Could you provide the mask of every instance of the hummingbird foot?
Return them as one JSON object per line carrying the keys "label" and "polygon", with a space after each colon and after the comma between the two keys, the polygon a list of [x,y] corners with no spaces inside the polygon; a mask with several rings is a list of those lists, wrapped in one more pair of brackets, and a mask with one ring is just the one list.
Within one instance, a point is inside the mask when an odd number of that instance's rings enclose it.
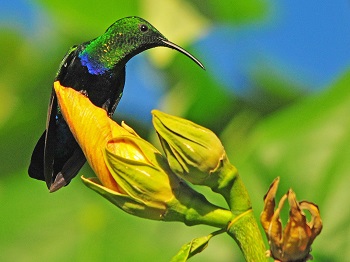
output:
{"label": "hummingbird foot", "polygon": [[84,96],[89,97],[87,90],[80,90],[79,92],[84,95]]}
{"label": "hummingbird foot", "polygon": [[67,185],[67,183],[63,176],[61,172],[59,173],[58,173],[54,181],[51,185],[49,189],[50,193],[52,193]]}
{"label": "hummingbird foot", "polygon": [[108,110],[110,106],[111,102],[110,99],[106,99],[108,100],[102,105],[102,108],[108,112],[110,110]]}

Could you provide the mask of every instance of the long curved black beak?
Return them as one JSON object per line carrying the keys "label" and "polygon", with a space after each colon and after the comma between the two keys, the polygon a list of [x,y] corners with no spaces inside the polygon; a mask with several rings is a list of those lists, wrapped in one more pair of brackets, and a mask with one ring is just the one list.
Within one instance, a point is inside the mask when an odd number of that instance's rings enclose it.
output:
{"label": "long curved black beak", "polygon": [[160,39],[160,40],[163,44],[165,46],[176,50],[182,53],[191,59],[203,69],[205,70],[205,68],[203,64],[196,58],[188,52],[179,46],[165,39],[161,38]]}

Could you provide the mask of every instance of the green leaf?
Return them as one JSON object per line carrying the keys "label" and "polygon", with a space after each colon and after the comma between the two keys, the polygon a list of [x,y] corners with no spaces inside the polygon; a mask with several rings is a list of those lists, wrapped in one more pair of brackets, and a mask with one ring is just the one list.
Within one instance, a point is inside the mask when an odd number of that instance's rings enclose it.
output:
{"label": "green leaf", "polygon": [[208,243],[212,237],[218,234],[224,233],[226,231],[224,230],[220,230],[210,234],[207,236],[205,236],[193,239],[191,242],[184,244],[176,255],[172,258],[171,262],[182,262],[186,261],[191,257],[203,251],[208,245]]}

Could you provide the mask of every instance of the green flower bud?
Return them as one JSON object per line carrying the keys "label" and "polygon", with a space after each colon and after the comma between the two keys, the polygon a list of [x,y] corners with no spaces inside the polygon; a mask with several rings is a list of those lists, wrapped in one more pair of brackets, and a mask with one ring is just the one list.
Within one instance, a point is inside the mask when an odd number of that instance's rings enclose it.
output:
{"label": "green flower bud", "polygon": [[225,199],[232,211],[237,213],[246,211],[251,208],[250,198],[242,181],[238,174],[237,170],[234,166],[230,164],[222,144],[218,137],[210,130],[185,119],[163,113],[157,110],[153,110],[153,124],[157,132],[163,148],[166,154],[169,165],[175,173],[193,184],[209,186],[215,192],[221,194]]}
{"label": "green flower bud", "polygon": [[153,124],[157,132],[171,168],[175,173],[194,184],[202,185],[207,183],[206,180],[208,180],[212,174],[219,170],[226,158],[226,153],[218,137],[210,130],[185,119],[163,113],[157,110],[153,110]]}

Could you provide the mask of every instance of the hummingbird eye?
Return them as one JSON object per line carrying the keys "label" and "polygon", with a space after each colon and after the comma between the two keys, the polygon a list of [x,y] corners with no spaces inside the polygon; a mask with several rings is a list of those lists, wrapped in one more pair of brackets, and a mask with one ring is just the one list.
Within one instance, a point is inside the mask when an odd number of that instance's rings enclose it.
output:
{"label": "hummingbird eye", "polygon": [[139,27],[141,32],[145,32],[148,31],[148,26],[144,24],[141,24]]}

